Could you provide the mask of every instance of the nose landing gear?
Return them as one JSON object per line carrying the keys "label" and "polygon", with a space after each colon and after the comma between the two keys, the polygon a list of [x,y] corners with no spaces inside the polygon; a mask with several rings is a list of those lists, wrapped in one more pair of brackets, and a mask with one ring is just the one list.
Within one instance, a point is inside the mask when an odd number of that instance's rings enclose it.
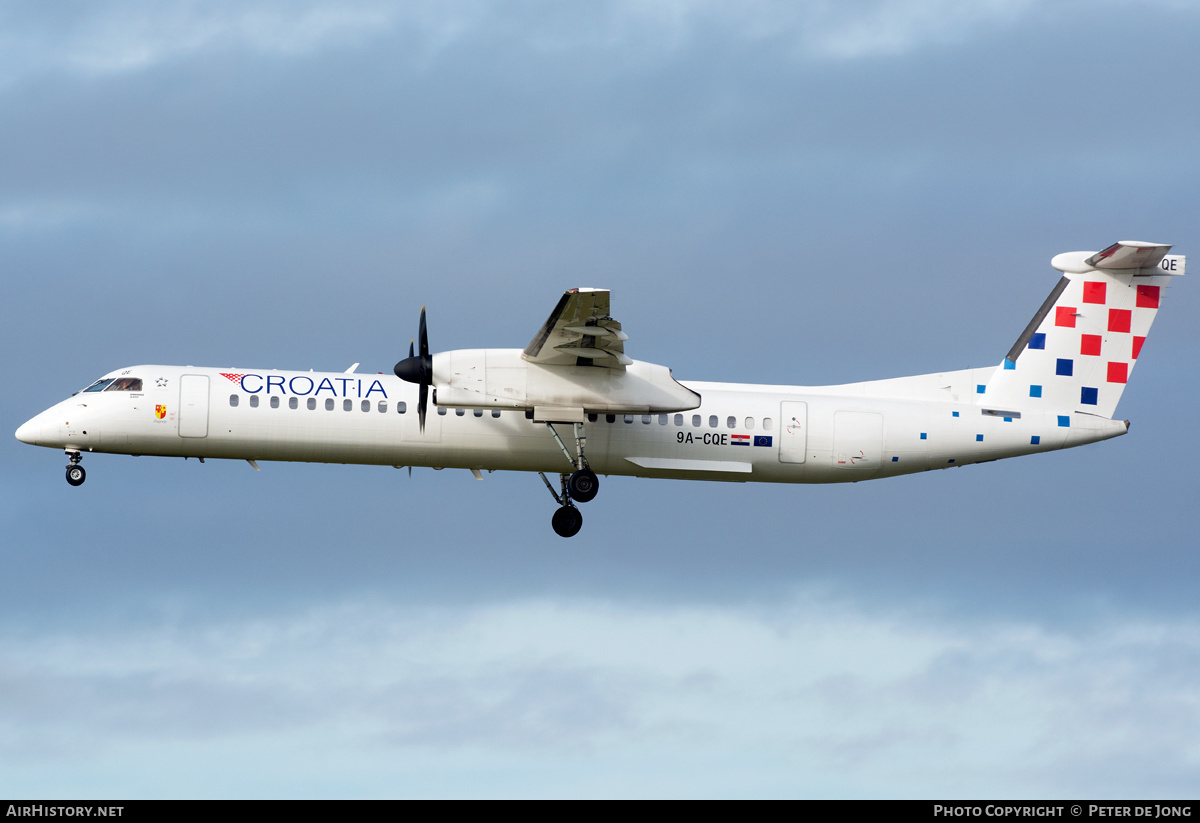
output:
{"label": "nose landing gear", "polygon": [[66,451],[70,463],[66,468],[66,481],[72,486],[78,486],[84,483],[86,477],[86,473],[83,467],[79,465],[81,458],[81,453],[78,451]]}

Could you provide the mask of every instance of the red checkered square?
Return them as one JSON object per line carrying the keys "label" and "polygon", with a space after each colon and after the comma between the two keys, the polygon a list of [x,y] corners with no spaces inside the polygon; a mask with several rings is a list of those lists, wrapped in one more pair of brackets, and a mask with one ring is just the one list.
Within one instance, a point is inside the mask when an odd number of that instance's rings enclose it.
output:
{"label": "red checkered square", "polygon": [[1134,336],[1132,344],[1132,358],[1130,359],[1136,360],[1140,353],[1143,344],[1146,338],[1143,336]]}
{"label": "red checkered square", "polygon": [[1156,309],[1159,307],[1160,291],[1160,286],[1140,285],[1137,288],[1137,293],[1136,306],[1143,308],[1152,308]]}
{"label": "red checkered square", "polygon": [[1108,330],[1114,332],[1129,332],[1131,327],[1131,310],[1123,309],[1110,309],[1109,314]]}
{"label": "red checkered square", "polygon": [[1076,307],[1056,306],[1055,326],[1075,328],[1076,323]]}
{"label": "red checkered square", "polygon": [[1109,362],[1107,369],[1107,381],[1110,383],[1127,383],[1128,364],[1123,362]]}
{"label": "red checkered square", "polygon": [[1106,283],[1102,282],[1085,282],[1083,286],[1083,303],[1105,304],[1106,300]]}
{"label": "red checkered square", "polygon": [[1098,356],[1101,352],[1102,339],[1100,335],[1083,334],[1081,337],[1081,343],[1080,354]]}

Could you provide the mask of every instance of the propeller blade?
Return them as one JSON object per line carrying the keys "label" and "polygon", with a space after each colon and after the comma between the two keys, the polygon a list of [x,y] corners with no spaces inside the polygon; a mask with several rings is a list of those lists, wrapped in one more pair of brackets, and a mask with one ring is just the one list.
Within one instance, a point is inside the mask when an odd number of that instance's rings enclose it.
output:
{"label": "propeller blade", "polygon": [[419,337],[420,345],[419,352],[423,360],[429,357],[429,349],[426,319],[426,308],[423,304],[421,311],[419,325]]}
{"label": "propeller blade", "polygon": [[[429,388],[432,383],[433,374],[432,367],[432,358],[429,353],[426,313],[426,309],[422,305],[417,341],[410,340],[409,354],[407,358],[395,364],[394,371],[396,376],[408,382],[419,384],[418,413],[421,433],[424,432],[427,412]],[[414,352],[414,342],[420,342],[418,351]]]}

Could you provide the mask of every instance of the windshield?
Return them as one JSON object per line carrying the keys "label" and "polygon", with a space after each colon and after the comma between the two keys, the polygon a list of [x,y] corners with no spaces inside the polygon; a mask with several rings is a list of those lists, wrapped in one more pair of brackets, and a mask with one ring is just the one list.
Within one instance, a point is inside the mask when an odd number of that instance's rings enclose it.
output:
{"label": "windshield", "polygon": [[97,392],[102,391],[110,384],[114,381],[113,377],[108,379],[102,379],[97,381],[82,391],[86,392]]}

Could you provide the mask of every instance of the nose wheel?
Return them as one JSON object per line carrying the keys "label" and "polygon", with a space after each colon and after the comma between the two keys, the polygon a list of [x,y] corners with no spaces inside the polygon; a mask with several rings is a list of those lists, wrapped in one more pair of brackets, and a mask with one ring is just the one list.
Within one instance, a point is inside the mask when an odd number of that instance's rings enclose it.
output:
{"label": "nose wheel", "polygon": [[66,481],[72,486],[78,486],[83,484],[86,478],[86,473],[83,467],[79,464],[81,460],[81,454],[76,451],[67,453],[70,462],[66,468]]}

